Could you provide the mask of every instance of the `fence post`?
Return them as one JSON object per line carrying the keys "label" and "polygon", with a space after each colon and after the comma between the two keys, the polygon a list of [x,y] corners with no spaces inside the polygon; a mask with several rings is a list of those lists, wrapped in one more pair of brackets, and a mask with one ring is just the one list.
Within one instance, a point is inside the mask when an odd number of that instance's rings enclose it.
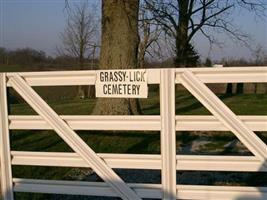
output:
{"label": "fence post", "polygon": [[175,119],[175,69],[161,69],[160,82],[160,104],[161,126],[161,147],[162,169],[161,174],[162,180],[162,184],[163,200],[176,200],[176,142]]}
{"label": "fence post", "polygon": [[1,167],[0,171],[1,177],[1,195],[3,200],[12,200],[14,199],[13,194],[13,185],[11,167],[11,160],[10,147],[8,117],[8,112],[7,97],[6,78],[6,74],[2,73],[0,73],[0,153]]}

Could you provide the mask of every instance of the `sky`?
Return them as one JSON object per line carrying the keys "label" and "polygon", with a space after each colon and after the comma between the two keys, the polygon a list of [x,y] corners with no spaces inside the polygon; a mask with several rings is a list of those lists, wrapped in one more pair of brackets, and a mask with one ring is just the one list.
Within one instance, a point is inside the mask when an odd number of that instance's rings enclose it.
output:
{"label": "sky", "polygon": [[[0,46],[12,50],[18,48],[30,47],[39,50],[43,50],[49,55],[55,55],[57,46],[60,45],[59,35],[64,29],[66,19],[65,0],[0,0]],[[218,34],[216,35],[224,44],[223,48],[214,47],[210,49],[209,43],[201,34],[197,34],[194,39],[193,43],[203,60],[207,57],[218,60],[222,58],[251,58],[251,51],[246,48],[234,43],[223,34]],[[253,40],[252,44],[255,46],[260,45],[267,51],[267,20],[256,20],[249,12],[239,12],[234,14],[235,22],[244,31],[248,33],[252,36]],[[90,1],[100,8],[101,0],[92,0]],[[80,0],[69,0],[73,3],[78,3]]]}

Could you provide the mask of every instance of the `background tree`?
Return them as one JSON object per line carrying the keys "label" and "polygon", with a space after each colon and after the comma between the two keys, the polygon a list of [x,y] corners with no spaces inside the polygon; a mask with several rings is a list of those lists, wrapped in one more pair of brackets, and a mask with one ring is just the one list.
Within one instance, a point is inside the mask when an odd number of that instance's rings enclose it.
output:
{"label": "background tree", "polygon": [[[255,66],[265,65],[264,64],[264,58],[266,55],[266,53],[264,49],[261,45],[257,45],[256,49],[252,52],[252,55],[254,60]],[[258,88],[258,84],[256,83],[254,83],[254,93],[257,93]]]}
{"label": "background tree", "polygon": [[[138,22],[139,0],[133,0],[129,1],[121,0],[102,0],[102,29],[101,43],[100,60],[99,69],[132,69],[137,67],[137,56],[139,39],[138,36]],[[101,98],[97,100],[94,111],[95,114],[134,114],[139,113],[138,104],[136,99],[109,99]]]}
{"label": "background tree", "polygon": [[138,67],[140,68],[144,68],[145,62],[145,57],[148,53],[149,56],[154,58],[155,56],[160,57],[161,55],[160,50],[161,45],[159,43],[162,31],[159,26],[159,25],[155,24],[155,20],[151,19],[150,13],[145,2],[142,2],[139,9],[139,28],[138,26],[139,32],[139,39],[140,37],[138,52]]}
{"label": "background tree", "polygon": [[254,65],[258,66],[263,65],[264,65],[264,59],[267,54],[267,53],[263,46],[259,45],[257,45],[255,49],[256,50],[253,50],[252,54]]}
{"label": "background tree", "polygon": [[[66,26],[64,32],[60,35],[63,45],[63,46],[58,48],[59,55],[63,55],[73,57],[77,59],[79,65],[79,69],[82,70],[85,68],[85,60],[95,51],[95,47],[97,32],[97,24],[95,14],[89,5],[87,1],[80,4],[76,4],[72,7],[68,6],[67,12],[68,16]],[[93,92],[93,87],[89,87],[89,92],[87,87],[78,86],[78,97],[86,97],[91,96],[92,90]]]}
{"label": "background tree", "polygon": [[1,47],[0,48],[0,64],[7,64],[8,66],[8,52],[5,48]]}
{"label": "background tree", "polygon": [[212,67],[212,60],[208,57],[207,57],[204,64],[206,67]]}
{"label": "background tree", "polygon": [[42,63],[46,60],[46,56],[45,52],[36,50],[31,48],[20,48],[13,51],[8,52],[8,56],[7,54],[5,55],[9,57],[9,63],[12,64],[16,64],[28,67],[33,67],[37,66]]}
{"label": "background tree", "polygon": [[149,10],[153,13],[153,18],[164,30],[167,35],[174,40],[174,48],[176,56],[175,61],[177,67],[183,67],[190,64],[187,56],[190,49],[190,43],[192,46],[192,38],[198,33],[202,33],[208,40],[212,44],[220,44],[211,33],[211,29],[218,32],[225,32],[232,40],[248,45],[248,35],[242,32],[237,25],[233,23],[232,15],[235,10],[244,9],[255,13],[259,17],[265,17],[266,1],[264,0],[253,1],[239,0],[162,0],[145,0],[149,6]]}

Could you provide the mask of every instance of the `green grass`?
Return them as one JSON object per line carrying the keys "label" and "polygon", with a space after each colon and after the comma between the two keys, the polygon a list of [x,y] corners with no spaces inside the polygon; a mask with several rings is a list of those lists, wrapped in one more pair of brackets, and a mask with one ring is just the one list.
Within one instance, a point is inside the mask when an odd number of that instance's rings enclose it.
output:
{"label": "green grass", "polygon": [[[157,132],[148,132],[134,131],[130,132],[98,131],[76,131],[81,137],[94,151],[104,153],[127,153],[160,154],[160,134]],[[11,136],[11,146],[12,150],[23,151],[35,151],[58,152],[72,152],[72,150],[60,139],[54,131],[39,131],[13,130]],[[229,96],[218,95],[237,115],[267,115],[267,94],[256,94],[250,95],[245,94]],[[14,177],[27,178],[52,179],[65,179],[72,168],[42,167],[20,166],[13,166],[13,173]],[[58,114],[71,115],[77,114],[82,115],[90,114],[95,104],[95,100],[75,100],[66,100],[58,102],[49,102],[49,104]],[[193,97],[188,93],[183,92],[176,95],[176,114],[183,115],[206,115],[210,113]],[[156,92],[149,94],[149,98],[141,100],[141,103],[144,113],[148,115],[155,115],[160,113],[159,108],[159,98]],[[14,104],[10,106],[11,114],[22,115],[36,114],[25,102],[20,104]],[[216,143],[207,145],[204,151],[220,148],[230,139],[235,137],[226,133],[226,136],[216,136],[210,139],[218,142]],[[199,137],[196,135],[190,135],[187,131],[177,135],[177,149],[181,145],[186,145]],[[16,194],[18,199],[42,199],[42,195]],[[266,135],[260,135],[266,142],[267,140]]]}
{"label": "green grass", "polygon": [[[218,96],[235,114],[240,115],[266,115],[267,113],[267,94],[241,94],[237,95],[218,95]],[[181,95],[176,98],[176,114],[183,115],[209,115],[210,113],[200,102],[191,95],[187,93]]]}
{"label": "green grass", "polygon": [[[93,100],[86,100],[75,99],[71,100],[65,100],[58,102],[49,102],[49,104],[58,114],[65,115],[73,115],[77,114],[82,115],[89,115],[91,112],[95,104],[95,101]],[[20,104],[15,104],[10,106],[10,113],[16,115],[32,115],[37,113],[26,103],[22,103]]]}

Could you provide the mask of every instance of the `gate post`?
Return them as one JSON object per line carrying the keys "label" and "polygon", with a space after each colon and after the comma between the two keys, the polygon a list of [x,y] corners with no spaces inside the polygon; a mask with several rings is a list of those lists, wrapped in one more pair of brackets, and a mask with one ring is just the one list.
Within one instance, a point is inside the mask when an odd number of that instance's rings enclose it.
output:
{"label": "gate post", "polygon": [[163,195],[162,199],[167,200],[176,200],[176,141],[175,118],[175,69],[161,69],[160,74],[160,104],[161,126],[161,149],[162,169],[161,173],[162,185],[162,191]]}
{"label": "gate post", "polygon": [[8,115],[7,94],[6,78],[6,74],[2,73],[0,73],[0,159],[1,167],[0,171],[1,187],[1,195],[3,200],[12,200],[14,199],[13,194],[13,185],[11,167],[11,160],[10,145],[9,132]]}

